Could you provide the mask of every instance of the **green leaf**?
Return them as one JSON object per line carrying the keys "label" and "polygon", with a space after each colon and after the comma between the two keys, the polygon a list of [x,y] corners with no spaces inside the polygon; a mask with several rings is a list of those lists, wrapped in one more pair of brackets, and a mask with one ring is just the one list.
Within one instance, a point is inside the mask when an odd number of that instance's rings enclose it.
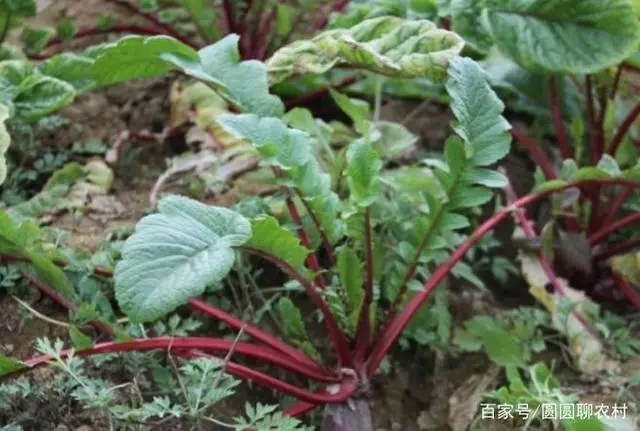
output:
{"label": "green leaf", "polygon": [[77,27],[72,19],[66,18],[62,18],[57,24],[56,31],[58,36],[61,40],[66,41],[73,39],[73,38],[77,32]]}
{"label": "green leaf", "polygon": [[335,67],[350,66],[397,78],[414,78],[425,77],[435,81],[443,80],[446,76],[446,71],[449,60],[459,54],[464,43],[455,33],[439,29],[432,22],[424,20],[407,20],[390,16],[384,16],[363,21],[348,29],[329,30],[309,40],[295,42],[277,51],[267,62],[271,85],[278,83],[294,76],[307,73],[322,74]]}
{"label": "green leaf", "polygon": [[286,334],[297,338],[305,340],[308,338],[302,317],[302,313],[288,297],[281,297],[278,303],[278,311],[283,324],[283,328]]}
{"label": "green leaf", "polygon": [[275,118],[264,118],[251,114],[234,115],[230,114],[222,114],[216,118],[225,130],[237,137],[244,139],[253,144],[267,161],[272,164],[286,170],[303,167],[314,160],[313,149],[309,141],[309,135],[299,130],[288,128],[282,120]]}
{"label": "green leaf", "polygon": [[394,159],[402,156],[405,151],[414,146],[419,139],[404,126],[398,123],[383,121],[376,121],[373,126],[379,137],[372,142],[376,149],[382,156],[386,160]]}
{"label": "green leaf", "polygon": [[0,104],[0,186],[6,178],[7,172],[7,167],[5,155],[8,149],[11,142],[11,138],[7,129],[5,125],[5,121],[9,119],[9,110],[7,106]]}
{"label": "green leaf", "polygon": [[450,62],[449,77],[446,87],[451,99],[451,108],[457,121],[453,126],[454,131],[462,138],[473,153],[472,161],[475,166],[485,166],[490,165],[501,159],[509,152],[511,139],[509,132],[511,126],[501,114],[504,109],[504,105],[490,87],[484,73],[472,59],[457,57]]}
{"label": "green leaf", "polygon": [[382,162],[378,153],[364,139],[360,139],[349,146],[347,150],[347,175],[350,192],[350,197],[361,206],[370,206],[376,198],[378,194],[379,184],[379,175],[382,168]]}
{"label": "green leaf", "polygon": [[239,35],[231,34],[214,44],[201,49],[197,54],[197,58],[171,55],[162,55],[163,58],[179,67],[187,74],[211,84],[220,89],[221,94],[243,111],[261,116],[281,117],[284,112],[284,106],[278,97],[269,94],[266,66],[261,62],[255,60],[241,61],[238,45]]}
{"label": "green leaf", "polygon": [[85,334],[78,328],[74,325],[70,325],[69,328],[69,336],[72,341],[75,348],[80,350],[90,348],[94,345],[90,337]]}
{"label": "green leaf", "polygon": [[605,154],[598,163],[597,167],[607,174],[613,177],[619,176],[621,172],[620,168],[616,160],[611,155]]}
{"label": "green leaf", "polygon": [[277,257],[285,261],[293,267],[303,272],[305,271],[305,260],[309,252],[300,242],[296,234],[280,226],[278,222],[275,218],[268,216],[262,216],[251,221],[251,227],[252,237],[243,245],[246,247],[260,250],[266,253]]}
{"label": "green leaf", "polygon": [[40,52],[45,48],[47,44],[54,36],[56,32],[55,29],[48,27],[37,27],[39,28],[24,27],[21,34],[21,40],[28,50],[36,53]]}
{"label": "green leaf", "polygon": [[469,324],[471,329],[482,338],[484,347],[490,359],[499,365],[503,366],[516,365],[523,365],[526,360],[526,353],[522,345],[516,337],[494,323],[493,319],[483,316],[473,318]]}
{"label": "green leaf", "polygon": [[368,132],[368,125],[367,125],[370,115],[370,108],[368,103],[364,101],[356,99],[352,99],[345,95],[330,88],[330,95],[343,112],[349,116],[358,130],[365,136]]}
{"label": "green leaf", "polygon": [[87,70],[92,70],[94,61],[92,59],[79,55],[71,53],[62,53],[46,60],[40,64],[38,68],[42,74],[58,79],[72,85],[78,91],[85,91],[91,88],[94,84],[92,77],[92,73],[87,73]]}
{"label": "green leaf", "polygon": [[478,2],[474,0],[451,0],[451,10],[452,30],[462,36],[467,44],[476,50],[482,53],[487,53],[493,44],[493,40],[489,31],[482,26],[482,15],[476,6]]}
{"label": "green leaf", "polygon": [[508,180],[504,174],[493,170],[482,168],[475,168],[464,173],[463,180],[467,182],[482,185],[491,188],[503,188],[507,186]]}
{"label": "green leaf", "polygon": [[58,110],[68,104],[72,102],[75,96],[75,90],[73,86],[61,80],[54,78],[37,74],[33,74],[22,81],[16,90],[13,100],[15,111],[15,116],[29,122],[33,122]]}
{"label": "green leaf", "polygon": [[0,377],[4,376],[16,371],[24,369],[28,366],[18,361],[8,357],[0,354]]}
{"label": "green leaf", "polygon": [[84,54],[88,57],[94,59],[91,75],[97,86],[101,87],[137,78],[150,78],[163,75],[176,68],[175,64],[179,62],[183,63],[198,62],[199,58],[197,52],[188,46],[177,40],[167,36],[125,36],[117,41],[92,48]]}
{"label": "green leaf", "polygon": [[637,49],[640,32],[640,25],[629,0],[565,0],[561,6],[554,0],[526,0],[515,2],[508,0],[490,0],[477,13],[482,15],[484,25],[490,32],[499,50],[505,55],[527,69],[574,74],[582,74],[593,73],[620,62]]}
{"label": "green leaf", "polygon": [[2,7],[20,16],[29,17],[35,16],[37,12],[37,7],[36,0],[2,0]]}
{"label": "green leaf", "polygon": [[221,281],[231,271],[235,258],[233,247],[244,244],[251,237],[251,226],[248,220],[233,211],[224,208],[214,207],[181,196],[170,196],[161,200],[158,205],[159,213],[144,217],[137,225],[135,233],[125,243],[122,249],[122,260],[117,264],[115,272],[115,284],[116,298],[122,310],[134,321],[149,321],[162,317],[190,299],[203,293],[207,285]]}
{"label": "green leaf", "polygon": [[345,247],[338,253],[338,270],[342,286],[346,294],[347,304],[347,308],[350,315],[352,312],[359,313],[364,295],[363,284],[364,280],[363,265],[357,254],[353,249]]}

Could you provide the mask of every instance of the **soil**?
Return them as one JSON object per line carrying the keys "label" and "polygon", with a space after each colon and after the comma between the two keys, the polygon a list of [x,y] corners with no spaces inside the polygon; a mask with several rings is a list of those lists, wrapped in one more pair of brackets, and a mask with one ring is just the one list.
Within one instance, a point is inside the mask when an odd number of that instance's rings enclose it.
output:
{"label": "soil", "polygon": [[[488,391],[502,382],[501,378],[483,354],[462,355],[454,358],[423,349],[395,353],[391,359],[391,372],[376,378],[372,384],[370,405],[375,429],[379,431],[462,430],[460,417],[467,415],[474,406],[466,403],[481,383]],[[41,136],[41,141],[51,147],[71,147],[74,142],[98,139],[111,144],[124,130],[160,132],[168,120],[168,91],[174,76],[160,79],[131,82],[80,97],[61,114],[70,120],[68,125],[48,135]],[[106,228],[131,225],[150,210],[149,192],[154,181],[165,168],[165,159],[174,150],[160,144],[143,143],[134,168],[130,165],[118,165],[112,193],[124,209],[116,216],[100,220],[83,217],[79,224],[68,215],[62,215],[54,220],[55,226],[73,229],[67,244],[75,248],[97,249]],[[34,353],[34,342],[39,337],[67,339],[67,330],[36,318],[21,320],[20,305],[10,297],[0,295],[0,353],[25,359]],[[421,138],[420,145],[426,150],[439,150],[448,133],[449,113],[442,105],[394,101],[385,105],[382,112],[383,119],[401,122],[409,117],[406,126]],[[66,431],[84,431],[108,429],[102,417],[88,416],[72,403],[59,407],[57,418],[53,421],[45,402],[41,405],[26,406],[22,412],[6,412],[0,405],[0,421],[26,417],[24,429]],[[73,17],[80,25],[93,23],[98,16],[107,13],[126,18],[120,9],[101,0],[55,0],[37,19],[38,23],[51,24],[64,17]],[[489,293],[470,293],[478,290],[463,286],[452,290],[451,297],[454,318],[458,323],[477,313],[492,314],[509,301],[501,298],[502,305]],[[241,412],[245,402],[270,401],[271,394],[245,389],[232,400],[219,407],[227,418],[234,412]],[[531,167],[518,156],[511,156],[508,162],[521,194],[531,185]],[[32,307],[56,320],[65,321],[67,316],[64,311],[36,293],[26,300]],[[49,384],[52,372],[43,369],[30,374],[33,384]],[[483,423],[473,429],[514,429],[498,421]],[[151,428],[172,430],[187,429],[187,425],[174,421]],[[98,37],[75,42],[77,48],[102,40]],[[232,193],[218,198],[217,203],[229,204],[235,199]],[[597,397],[602,402],[611,401],[611,394]],[[578,389],[585,390],[589,385],[580,384]],[[632,369],[638,366],[636,362],[626,366]],[[118,380],[118,372],[108,377]],[[519,303],[522,295],[515,295]]]}

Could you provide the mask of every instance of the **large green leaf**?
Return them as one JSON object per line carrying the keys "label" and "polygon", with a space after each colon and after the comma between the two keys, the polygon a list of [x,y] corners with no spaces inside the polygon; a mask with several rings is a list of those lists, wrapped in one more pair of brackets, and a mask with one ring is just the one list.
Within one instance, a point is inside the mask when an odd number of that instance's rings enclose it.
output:
{"label": "large green leaf", "polygon": [[343,66],[355,67],[398,78],[411,78],[426,77],[435,81],[442,81],[446,76],[446,71],[449,60],[459,54],[463,46],[462,40],[454,33],[440,29],[430,21],[422,20],[407,20],[390,16],[385,16],[367,20],[349,29],[329,30],[308,41],[298,41],[277,51],[267,62],[270,82],[276,84],[294,76],[307,73],[322,74],[334,67]]}
{"label": "large green leaf", "polygon": [[238,48],[239,36],[232,34],[214,44],[200,50],[196,59],[170,55],[161,56],[182,69],[184,73],[213,84],[221,89],[221,94],[243,111],[263,116],[269,116],[280,117],[284,112],[284,106],[278,97],[269,94],[266,65],[256,60],[242,61]]}
{"label": "large green leaf", "polygon": [[449,75],[446,87],[451,99],[451,108],[456,118],[453,128],[457,135],[465,141],[467,151],[471,152],[472,163],[477,166],[485,166],[490,165],[501,159],[509,152],[511,139],[509,132],[510,125],[501,114],[504,109],[504,105],[490,87],[483,71],[472,59],[458,57],[450,62]]}
{"label": "large green leaf", "polygon": [[11,141],[11,138],[5,125],[5,121],[9,119],[9,109],[4,105],[0,103],[0,186],[6,178],[7,168],[5,154],[6,153]]}
{"label": "large green leaf", "polygon": [[210,206],[188,198],[177,196],[170,196],[161,200],[158,205],[159,213],[146,216],[137,224],[135,233],[125,243],[122,249],[122,260],[117,264],[115,272],[115,291],[119,305],[130,318],[136,321],[148,321],[162,317],[190,299],[203,293],[207,285],[221,281],[230,271],[235,259],[234,247],[244,244],[251,236],[250,222],[240,215],[228,209]]}
{"label": "large green leaf", "polygon": [[629,0],[524,0],[516,2],[509,0],[488,0],[475,10],[475,16],[482,16],[483,27],[471,25],[457,29],[466,38],[468,33],[477,37],[483,33],[482,28],[489,32],[499,50],[525,68],[550,72],[577,73],[592,73],[620,62],[637,49],[640,36],[640,23]]}
{"label": "large green leaf", "polygon": [[105,86],[137,78],[149,78],[163,75],[176,68],[174,63],[178,61],[183,62],[197,62],[199,58],[197,52],[188,46],[177,40],[167,36],[126,36],[115,42],[98,46],[90,49],[84,54],[88,57],[94,59],[93,65],[90,69],[90,75],[98,87]]}

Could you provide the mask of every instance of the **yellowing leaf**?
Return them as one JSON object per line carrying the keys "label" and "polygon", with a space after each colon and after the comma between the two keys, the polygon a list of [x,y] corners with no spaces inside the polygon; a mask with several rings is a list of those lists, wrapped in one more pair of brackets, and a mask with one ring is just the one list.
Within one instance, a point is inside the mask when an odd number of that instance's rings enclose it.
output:
{"label": "yellowing leaf", "polygon": [[270,84],[277,84],[291,77],[307,73],[322,74],[334,67],[347,66],[368,70],[380,74],[397,78],[426,78],[437,81],[444,81],[449,60],[459,54],[463,46],[463,40],[454,33],[440,29],[432,22],[425,20],[405,20],[390,15],[366,20],[348,29],[329,30],[309,40],[295,42],[277,51],[267,62]]}
{"label": "yellowing leaf", "polygon": [[216,146],[229,147],[244,142],[224,130],[216,121],[217,116],[224,113],[228,113],[229,104],[211,88],[202,82],[192,82],[187,84],[177,81],[172,84],[170,92],[170,108],[169,127],[174,129],[191,122],[195,124],[196,128],[209,134],[215,141]]}
{"label": "yellowing leaf", "polygon": [[523,275],[530,287],[529,291],[544,307],[552,315],[552,325],[567,337],[571,354],[580,370],[588,374],[593,374],[606,370],[611,371],[617,367],[617,363],[606,356],[599,338],[585,326],[593,323],[587,311],[597,309],[596,305],[582,292],[571,288],[566,280],[558,277],[557,279],[565,295],[554,293],[549,293],[546,288],[550,281],[542,266],[538,257],[520,252],[519,257]]}

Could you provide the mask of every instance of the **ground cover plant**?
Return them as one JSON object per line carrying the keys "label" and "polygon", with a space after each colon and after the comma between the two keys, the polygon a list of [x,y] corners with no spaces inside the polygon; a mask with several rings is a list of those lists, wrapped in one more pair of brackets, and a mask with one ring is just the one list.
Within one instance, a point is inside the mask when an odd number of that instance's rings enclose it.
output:
{"label": "ground cover plant", "polygon": [[[0,66],[0,180],[5,183],[0,218],[1,289],[24,297],[24,280],[69,312],[69,323],[50,318],[16,298],[33,315],[64,328],[73,347],[43,338],[37,341],[38,356],[29,358],[0,355],[0,398],[4,403],[70,397],[83,408],[101,410],[107,428],[157,426],[179,417],[195,429],[210,424],[236,429],[292,430],[318,426],[326,430],[375,430],[371,409],[373,384],[387,372],[396,347],[434,350],[436,357],[482,350],[506,377],[507,386],[496,388],[497,373],[472,397],[457,430],[483,422],[478,414],[482,399],[513,405],[577,404],[541,357],[554,342],[582,378],[615,381],[633,408],[637,376],[620,376],[621,363],[639,358],[640,342],[613,311],[628,303],[640,308],[638,246],[640,164],[638,160],[638,52],[640,27],[638,7],[627,0],[392,2],[211,2],[108,2],[132,12],[147,24],[120,25],[102,16],[100,26],[83,28],[64,20],[56,30],[21,24],[20,19],[37,14],[35,1],[0,2],[2,43],[14,29],[20,30],[24,51],[3,43]],[[162,133],[123,132],[109,151],[104,144],[81,145],[43,158],[38,152],[41,130],[61,128],[65,121],[55,113],[78,98],[133,80],[158,78],[177,73],[184,77],[171,87],[171,118]],[[114,208],[108,196],[127,140],[166,141],[178,136],[201,143],[173,160],[148,195],[154,207],[129,230],[112,232],[98,252],[86,254],[65,246],[65,233],[46,224],[51,215],[69,211],[76,223],[94,206]],[[382,119],[383,101],[409,94],[445,103],[452,116],[440,151],[422,151],[405,124]],[[542,308],[523,307],[493,316],[475,315],[454,330],[449,301],[453,286],[488,291],[522,272],[521,283]],[[634,419],[593,415],[511,418],[512,427],[550,426],[576,430],[624,429]],[[206,197],[248,171],[247,178],[268,188],[266,195],[248,196],[232,205],[207,204],[193,197]],[[269,406],[254,399],[230,421],[209,414],[237,392],[241,381],[269,390]],[[534,189],[521,197],[515,193],[517,176],[502,167],[516,151],[512,136],[535,164]],[[52,393],[34,386],[20,375],[49,364],[62,371]],[[74,52],[58,49],[79,38],[118,33],[131,34]],[[88,372],[107,366],[125,367],[131,381],[117,386]],[[170,179],[193,171],[188,197],[164,192]],[[259,295],[262,307],[249,313],[229,306],[228,295],[252,308],[251,296]],[[507,220],[516,223],[513,238],[496,239],[494,230]],[[139,375],[150,375],[161,396],[145,397]],[[317,117],[317,98],[333,105],[333,118]],[[274,296],[260,285],[265,271],[279,282]],[[518,272],[513,254],[497,255],[501,242],[517,246]],[[196,315],[223,325],[204,331]],[[126,403],[119,394],[124,387],[136,394]],[[322,417],[300,419],[318,409]]]}

